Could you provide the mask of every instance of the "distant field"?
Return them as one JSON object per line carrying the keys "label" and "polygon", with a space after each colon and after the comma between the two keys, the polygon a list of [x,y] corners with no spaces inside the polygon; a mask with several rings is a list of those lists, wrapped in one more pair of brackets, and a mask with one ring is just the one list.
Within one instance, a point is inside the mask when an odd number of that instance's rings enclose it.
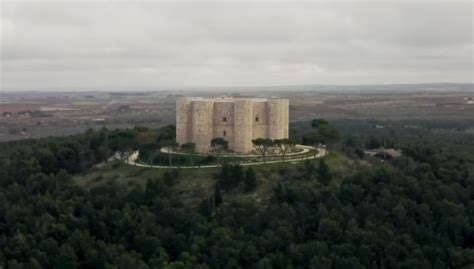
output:
{"label": "distant field", "polygon": [[[123,93],[89,92],[79,93],[38,93],[25,95],[20,93],[10,93],[2,95],[2,103],[0,107],[0,141],[79,133],[90,127],[99,128],[106,126],[110,128],[120,128],[138,126],[156,127],[175,123],[175,104],[180,95],[174,95],[169,92]],[[244,92],[246,96],[277,96],[290,99],[290,122],[308,121],[314,118],[323,118],[331,120],[444,120],[455,121],[472,119],[474,114],[474,105],[468,103],[468,98],[474,98],[474,92],[469,92],[464,84],[461,91],[427,91],[422,88],[418,91],[386,92],[376,91],[371,87],[372,91],[363,91],[362,87],[356,91],[337,92],[298,91],[294,90],[273,92],[253,91]],[[47,111],[48,117],[22,116],[15,114],[21,111],[39,111],[42,107],[53,108],[60,106],[60,110],[51,109]],[[183,92],[183,96],[216,96],[217,92],[206,92]],[[118,110],[122,105],[131,109],[124,112]],[[10,118],[4,117],[3,112],[9,112],[13,113]],[[105,120],[102,125],[92,121],[95,119]]]}
{"label": "distant field", "polygon": [[72,102],[71,105],[74,106],[97,106],[98,104],[97,102],[89,101],[75,101],[77,102]]}
{"label": "distant field", "polygon": [[466,119],[471,118],[474,113],[474,105],[469,105],[465,99],[474,95],[467,93],[405,93],[403,94],[351,94],[329,95],[310,96],[300,97],[290,97],[290,119],[297,120],[306,120],[312,117],[318,117],[332,119],[442,119]]}
{"label": "distant field", "polygon": [[24,111],[33,110],[38,110],[41,108],[41,104],[35,103],[0,103],[0,113],[8,112],[11,113],[16,113]]}

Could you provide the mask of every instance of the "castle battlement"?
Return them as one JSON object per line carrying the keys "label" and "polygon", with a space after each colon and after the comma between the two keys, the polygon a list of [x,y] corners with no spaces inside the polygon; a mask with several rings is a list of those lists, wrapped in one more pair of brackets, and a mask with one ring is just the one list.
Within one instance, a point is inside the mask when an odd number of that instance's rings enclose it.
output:
{"label": "castle battlement", "polygon": [[288,125],[289,103],[289,99],[269,98],[252,98],[224,97],[210,98],[192,97],[192,98],[180,98],[177,103],[176,125],[177,129],[177,142],[180,144],[191,142],[196,144],[196,150],[201,153],[205,153],[210,151],[211,147],[210,143],[213,138],[221,137],[229,142],[229,148],[234,151],[240,153],[247,153],[253,150],[252,139],[261,138],[280,139],[288,137]]}

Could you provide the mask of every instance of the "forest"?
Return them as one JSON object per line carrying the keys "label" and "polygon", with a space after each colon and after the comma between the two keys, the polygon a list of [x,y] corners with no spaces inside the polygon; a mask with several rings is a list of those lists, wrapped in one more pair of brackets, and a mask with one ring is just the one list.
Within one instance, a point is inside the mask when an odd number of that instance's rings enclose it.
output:
{"label": "forest", "polygon": [[[334,268],[474,268],[474,136],[462,132],[450,133],[407,129],[363,131],[366,125],[347,131],[335,124],[341,135],[325,142],[331,143],[332,154],[323,159],[278,167],[246,167],[228,164],[200,175],[213,182],[211,190],[196,204],[185,203],[180,197],[176,187],[184,178],[185,171],[167,169],[157,177],[143,178],[144,184],[132,187],[115,182],[84,187],[78,179],[101,166],[122,172],[124,162],[110,157],[116,155],[120,158],[137,149],[157,149],[159,142],[174,137],[173,126],[167,126],[159,130],[140,128],[121,130],[91,130],[79,135],[0,143],[0,268],[124,268]],[[404,155],[389,161],[374,160],[365,155],[363,150],[381,146],[399,148]],[[293,127],[292,140],[305,143],[319,137],[314,126],[307,122]],[[357,167],[337,172],[344,164],[332,161],[338,158],[345,158]],[[268,197],[259,202],[252,198],[259,190],[270,187]]]}

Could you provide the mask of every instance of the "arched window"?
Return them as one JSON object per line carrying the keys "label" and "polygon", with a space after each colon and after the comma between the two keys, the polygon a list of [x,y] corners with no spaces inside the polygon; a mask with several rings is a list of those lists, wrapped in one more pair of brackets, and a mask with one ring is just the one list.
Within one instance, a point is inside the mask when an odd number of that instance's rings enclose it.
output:
{"label": "arched window", "polygon": [[223,136],[226,136],[226,131],[224,129],[223,134]]}

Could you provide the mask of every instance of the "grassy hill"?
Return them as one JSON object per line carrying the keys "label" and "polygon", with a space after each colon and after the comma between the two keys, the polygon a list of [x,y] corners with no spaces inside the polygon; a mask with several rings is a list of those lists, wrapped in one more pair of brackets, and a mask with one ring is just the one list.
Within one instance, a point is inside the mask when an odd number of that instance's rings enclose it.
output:
{"label": "grassy hill", "polygon": [[[214,190],[216,182],[216,176],[221,168],[170,169],[161,169],[138,167],[117,161],[100,167],[95,167],[84,173],[74,177],[74,181],[80,186],[88,189],[100,186],[104,184],[118,184],[127,186],[131,189],[136,188],[145,188],[146,181],[162,178],[165,173],[177,173],[178,177],[173,180],[177,183],[172,185],[171,189],[174,195],[185,204],[192,207],[197,205],[201,201],[212,194]],[[301,162],[297,164],[287,163],[271,164],[251,166],[257,172],[258,186],[255,192],[249,193],[230,193],[225,195],[232,199],[250,199],[258,203],[266,203],[270,198],[273,189],[281,182],[286,180],[285,173],[294,170],[303,170],[305,163]],[[330,168],[335,180],[330,184],[334,187],[337,187],[343,178],[357,172],[359,168],[365,167],[371,165],[365,161],[355,161],[348,158],[339,152],[331,152],[325,159]],[[320,159],[308,161],[316,166]],[[308,181],[303,184],[319,184],[315,181]]]}

